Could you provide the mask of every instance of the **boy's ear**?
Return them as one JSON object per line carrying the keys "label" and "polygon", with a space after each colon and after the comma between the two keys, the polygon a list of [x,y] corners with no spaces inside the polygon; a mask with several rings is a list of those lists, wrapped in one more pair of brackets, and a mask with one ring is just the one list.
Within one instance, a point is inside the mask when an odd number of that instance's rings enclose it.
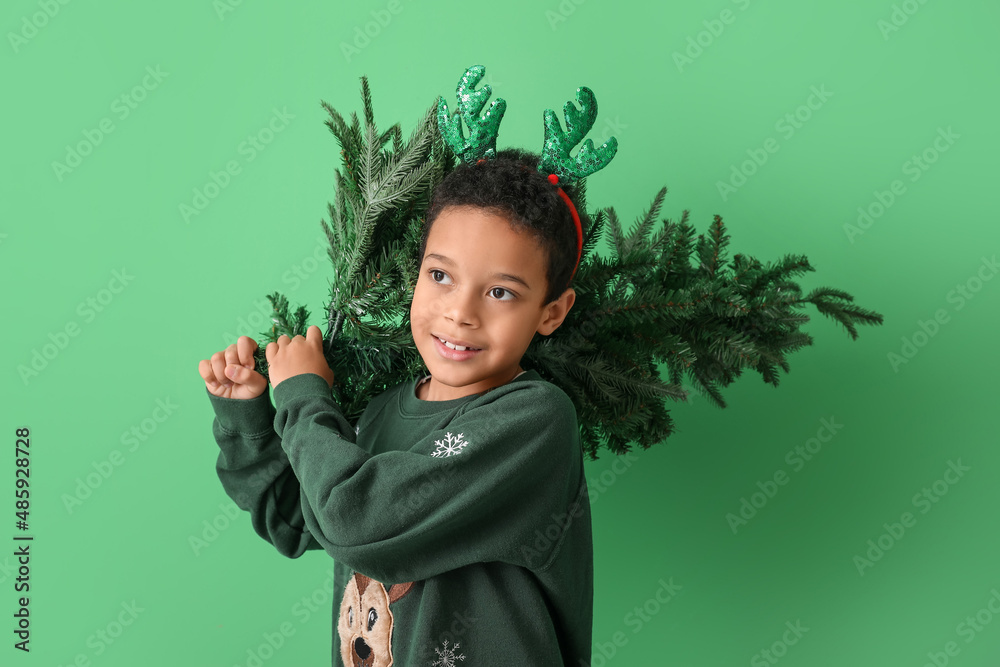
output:
{"label": "boy's ear", "polygon": [[543,308],[545,314],[536,331],[543,335],[548,336],[560,326],[575,302],[575,290],[570,287],[564,291],[560,297]]}

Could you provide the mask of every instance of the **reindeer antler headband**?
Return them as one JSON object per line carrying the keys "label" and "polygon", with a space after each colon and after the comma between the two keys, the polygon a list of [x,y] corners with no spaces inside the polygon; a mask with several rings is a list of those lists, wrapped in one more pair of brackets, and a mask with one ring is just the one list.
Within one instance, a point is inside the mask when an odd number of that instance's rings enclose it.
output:
{"label": "reindeer antler headband", "polygon": [[[575,276],[582,250],[582,227],[574,205],[559,183],[568,184],[584,178],[606,166],[617,152],[617,140],[613,136],[595,151],[592,139],[585,140],[576,157],[570,157],[570,152],[592,128],[597,114],[596,98],[588,87],[578,87],[576,97],[582,108],[578,110],[572,101],[567,101],[563,108],[567,130],[563,132],[554,111],[550,109],[544,110],[545,137],[538,168],[558,188],[558,192],[571,211],[577,234],[577,259],[570,280]],[[485,74],[485,66],[478,65],[467,68],[457,86],[458,109],[451,115],[443,96],[438,99],[438,127],[443,138],[463,163],[480,163],[496,158],[496,142],[500,122],[506,109],[506,101],[501,98],[494,100],[484,116],[479,115],[492,92],[489,83],[478,90],[473,90]],[[462,119],[471,131],[468,140],[463,136]]]}

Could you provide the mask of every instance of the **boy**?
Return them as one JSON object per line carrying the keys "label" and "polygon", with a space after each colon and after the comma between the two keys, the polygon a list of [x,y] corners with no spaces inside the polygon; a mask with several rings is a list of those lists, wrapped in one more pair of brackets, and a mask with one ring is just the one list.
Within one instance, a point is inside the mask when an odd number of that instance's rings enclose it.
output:
{"label": "boy", "polygon": [[331,397],[333,375],[322,353],[322,334],[317,326],[291,340],[284,335],[265,349],[275,402],[272,408],[264,377],[253,370],[254,341],[246,336],[198,365],[216,416],[212,431],[221,450],[216,467],[225,491],[251,516],[254,530],[286,556],[296,559],[309,549],[323,549],[335,560],[333,664],[354,665],[586,665],[590,659],[593,594],[591,517],[575,410],[569,396],[531,370],[523,370],[519,363],[535,333],[547,336],[560,326],[575,301],[575,291],[568,286],[578,260],[577,235],[569,210],[554,187],[536,168],[538,156],[509,148],[492,160],[456,167],[434,191],[420,248],[421,264],[410,311],[412,337],[430,374],[395,386],[372,400],[353,430]]}

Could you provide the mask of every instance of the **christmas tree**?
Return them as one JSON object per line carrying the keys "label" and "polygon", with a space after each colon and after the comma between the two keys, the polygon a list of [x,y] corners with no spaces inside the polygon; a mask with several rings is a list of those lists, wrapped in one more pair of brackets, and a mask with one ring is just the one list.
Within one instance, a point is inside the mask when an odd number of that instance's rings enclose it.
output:
{"label": "christmas tree", "polygon": [[[577,300],[561,326],[548,337],[535,336],[520,364],[563,389],[576,406],[583,451],[595,460],[603,443],[617,455],[665,441],[674,430],[664,399],[687,400],[680,384],[687,374],[696,389],[720,407],[726,406],[720,390],[751,368],[767,383],[778,386],[778,369],[791,370],[785,355],[814,341],[799,327],[810,319],[800,311],[809,303],[844,326],[853,340],[858,338],[856,324],[882,324],[882,315],[853,305],[853,297],[841,290],[823,286],[804,296],[793,278],[813,269],[804,255],[787,255],[777,262],[766,264],[740,253],[727,260],[729,237],[718,214],[705,234],[696,235],[685,210],[679,220],[658,219],[667,189],[662,188],[629,232],[624,229],[613,207],[587,212],[585,179],[575,184],[577,206],[584,237],[580,262],[573,284]],[[321,103],[331,117],[325,122],[339,143],[343,169],[335,172],[335,202],[328,206],[330,222],[322,221],[333,269],[330,298],[325,307],[324,353],[336,379],[331,394],[353,426],[374,396],[427,370],[410,335],[409,308],[420,265],[419,244],[433,188],[455,167],[457,156],[441,137],[436,100],[405,143],[398,122],[383,133],[376,126],[367,77],[361,78],[364,125],[354,113],[350,125],[326,102]],[[293,314],[284,295],[270,293],[273,326],[258,339],[257,368],[267,376],[264,347],[282,335],[305,335],[310,312],[302,305]],[[594,121],[581,127],[580,114],[568,102],[565,122],[582,139]],[[610,235],[611,257],[602,257],[593,251],[605,232]],[[489,122],[480,117],[471,135]]]}

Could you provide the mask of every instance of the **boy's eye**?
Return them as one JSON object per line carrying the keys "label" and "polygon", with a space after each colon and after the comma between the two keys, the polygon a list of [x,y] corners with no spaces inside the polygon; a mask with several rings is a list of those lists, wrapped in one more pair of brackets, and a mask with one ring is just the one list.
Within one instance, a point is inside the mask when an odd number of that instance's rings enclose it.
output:
{"label": "boy's eye", "polygon": [[[489,292],[497,301],[511,301],[516,299],[516,295],[511,290],[500,287],[494,287],[489,290]],[[431,269],[427,272],[432,281],[438,284],[448,284],[443,282],[443,278],[438,280],[437,274],[441,274],[441,276],[448,276],[444,271],[437,269]],[[505,293],[509,295],[509,298],[504,298],[496,296],[498,292],[502,294]]]}
{"label": "boy's eye", "polygon": [[505,299],[498,297],[497,296],[497,300],[506,301],[513,300],[514,296],[512,292],[504,288],[499,287],[495,287],[490,290],[491,294],[495,296],[498,291],[504,293],[511,294],[511,298]]}

